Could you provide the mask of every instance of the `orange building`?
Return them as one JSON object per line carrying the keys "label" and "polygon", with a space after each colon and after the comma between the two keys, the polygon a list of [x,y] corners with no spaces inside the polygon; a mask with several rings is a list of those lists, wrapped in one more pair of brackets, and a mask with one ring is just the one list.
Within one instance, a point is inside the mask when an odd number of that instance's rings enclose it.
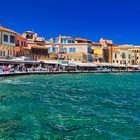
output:
{"label": "orange building", "polygon": [[18,34],[16,36],[16,45],[17,46],[13,47],[13,55],[16,57],[22,56],[21,51],[24,49],[22,48],[27,48],[27,39]]}

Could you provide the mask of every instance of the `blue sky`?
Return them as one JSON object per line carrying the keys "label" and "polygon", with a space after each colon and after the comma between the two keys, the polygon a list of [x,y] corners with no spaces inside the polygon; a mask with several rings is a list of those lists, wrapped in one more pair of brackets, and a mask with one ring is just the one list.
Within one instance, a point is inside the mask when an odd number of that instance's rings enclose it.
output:
{"label": "blue sky", "polygon": [[0,24],[5,27],[10,28],[20,33],[21,33],[27,30],[32,30],[36,32],[41,36],[43,36],[47,39],[61,35],[68,35],[76,37],[81,37],[89,39],[95,42],[99,41],[101,37],[108,39],[112,39],[114,43],[119,44],[140,44],[140,0],[20,0],[0,0],[1,9],[0,16]]}

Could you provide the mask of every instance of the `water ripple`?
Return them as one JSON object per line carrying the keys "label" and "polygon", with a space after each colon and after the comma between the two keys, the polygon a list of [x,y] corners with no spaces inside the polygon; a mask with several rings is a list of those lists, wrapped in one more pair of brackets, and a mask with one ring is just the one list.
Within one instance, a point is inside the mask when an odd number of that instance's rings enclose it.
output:
{"label": "water ripple", "polygon": [[139,95],[140,87],[139,85],[140,81],[140,75],[136,73],[134,74],[91,74],[65,75],[51,75],[43,76],[43,75],[15,77],[13,78],[2,78],[0,82],[0,139],[61,139],[72,140],[76,139],[80,140],[87,139],[92,140],[101,139],[99,140],[121,139],[140,140],[140,93]]}

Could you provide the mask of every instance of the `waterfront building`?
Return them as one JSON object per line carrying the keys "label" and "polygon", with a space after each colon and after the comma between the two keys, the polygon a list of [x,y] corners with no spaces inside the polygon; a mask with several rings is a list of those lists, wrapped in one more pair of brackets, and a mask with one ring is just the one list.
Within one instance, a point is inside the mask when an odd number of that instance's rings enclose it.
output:
{"label": "waterfront building", "polygon": [[42,46],[34,44],[28,44],[28,49],[30,49],[30,55],[32,59],[39,60],[48,60],[48,48],[47,50],[46,46]]}
{"label": "waterfront building", "polygon": [[107,49],[108,45],[112,45],[113,43],[113,41],[111,40],[101,38],[100,41],[100,42],[105,49],[106,47]]}
{"label": "waterfront building", "polygon": [[34,42],[37,37],[37,33],[30,31],[25,31],[22,35],[23,37],[27,39],[27,44],[34,44]]}
{"label": "waterfront building", "polygon": [[1,26],[0,27],[0,58],[9,58],[13,57],[13,47],[17,46],[16,45],[16,34],[17,34],[16,32],[9,29],[5,28]]}
{"label": "waterfront building", "polygon": [[97,43],[91,41],[87,39],[81,38],[76,38],[69,36],[60,36],[55,39],[55,41],[52,37],[50,40],[46,41],[44,37],[39,37],[38,34],[32,31],[27,31],[25,32],[21,35],[9,29],[0,26],[0,58],[3,59],[12,58],[13,56],[17,57],[22,56],[27,56],[37,60],[63,60],[75,62],[75,61],[87,63],[88,62],[107,63],[111,63],[117,65],[140,65],[140,46],[125,45],[121,45],[113,44],[113,42],[114,41],[101,38],[99,42]]}
{"label": "waterfront building", "polygon": [[34,44],[42,46],[45,46],[45,41],[46,41],[44,37],[39,37],[38,34],[32,31],[27,31],[23,33],[22,36],[27,39],[27,44]]}
{"label": "waterfront building", "polygon": [[101,43],[98,43],[92,42],[92,46],[93,58],[93,62],[96,62],[100,63],[104,61],[103,58],[103,48]]}
{"label": "waterfront building", "polygon": [[24,48],[22,50],[22,54],[26,55],[27,57],[29,54],[32,59],[40,60],[44,60],[48,59],[48,50],[46,46],[45,47],[46,41],[44,37],[39,37],[38,34],[32,31],[27,31],[23,33],[22,36],[22,37],[27,39],[27,49],[24,45]]}
{"label": "waterfront building", "polygon": [[131,65],[140,65],[140,46],[135,46],[132,48],[128,50],[131,52]]}
{"label": "waterfront building", "polygon": [[[116,44],[111,44],[107,43],[107,48],[104,48],[104,54],[105,52],[104,56],[105,58],[103,59],[107,61],[105,62],[112,63],[113,61],[113,53],[114,49],[118,49],[120,47]],[[108,57],[108,58],[107,59],[107,57]]]}
{"label": "waterfront building", "polygon": [[48,50],[48,57],[49,55],[48,59],[51,60],[58,60],[59,59],[59,55],[62,53],[62,49],[63,45],[60,43],[61,44],[54,43],[50,42],[52,43],[48,43],[45,45]]}
{"label": "waterfront building", "polygon": [[112,50],[112,62],[113,64],[124,65],[131,65],[131,53],[130,49],[133,47],[129,45],[118,45],[118,47],[113,47]]}
{"label": "waterfront building", "polygon": [[60,44],[66,44],[75,43],[75,39],[73,37],[69,36],[59,36],[58,38],[57,36],[55,43]]}
{"label": "waterfront building", "polygon": [[22,56],[22,52],[23,48],[27,48],[27,39],[22,36],[19,34],[17,34],[16,37],[16,45],[17,46],[13,47],[13,55],[16,57]]}
{"label": "waterfront building", "polygon": [[74,44],[67,44],[63,45],[62,54],[61,54],[62,56],[60,57],[67,59],[67,60],[76,61],[87,62],[91,62],[93,61],[91,45],[87,43],[76,43]]}
{"label": "waterfront building", "polygon": [[74,41],[77,40],[72,37],[63,36],[59,36],[57,39],[56,43],[46,44],[47,49],[48,47],[49,59],[58,60],[58,59],[61,60],[79,61],[84,62],[93,61],[92,52],[92,48],[91,50],[92,45],[86,42],[87,43],[79,42],[81,43]]}
{"label": "waterfront building", "polygon": [[30,57],[31,57],[31,49],[27,47],[22,47],[20,50],[20,52],[21,56]]}
{"label": "waterfront building", "polygon": [[102,53],[103,57],[103,62],[110,63],[112,63],[112,49],[113,47],[117,47],[117,45],[113,44],[113,41],[111,40],[101,38],[99,43],[102,45],[102,51],[103,55]]}

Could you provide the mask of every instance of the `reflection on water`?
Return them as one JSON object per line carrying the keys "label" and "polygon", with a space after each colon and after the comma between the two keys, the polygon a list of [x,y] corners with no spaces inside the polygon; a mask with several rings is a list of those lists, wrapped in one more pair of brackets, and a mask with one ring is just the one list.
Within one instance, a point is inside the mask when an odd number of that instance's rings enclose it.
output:
{"label": "reflection on water", "polygon": [[53,139],[51,140],[60,139],[64,139],[71,140],[75,139],[80,140],[86,139],[92,140],[96,139],[100,140],[119,139],[133,139],[140,140],[140,93],[139,95],[140,87],[139,85],[140,81],[140,74],[79,74],[77,75],[54,75],[28,76],[9,78],[2,78],[0,81],[0,139],[11,139],[9,140],[18,139]]}

